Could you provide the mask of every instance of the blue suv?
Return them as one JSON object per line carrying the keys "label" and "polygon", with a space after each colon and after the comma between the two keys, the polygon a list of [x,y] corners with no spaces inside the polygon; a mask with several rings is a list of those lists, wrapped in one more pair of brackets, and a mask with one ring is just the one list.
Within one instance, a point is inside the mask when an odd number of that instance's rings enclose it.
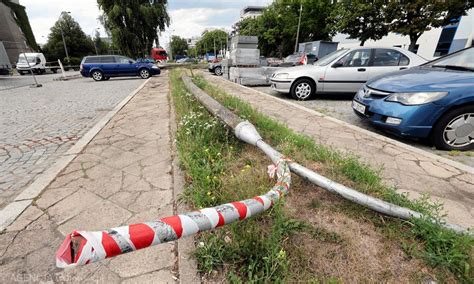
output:
{"label": "blue suv", "polygon": [[80,67],[80,72],[83,77],[91,77],[96,81],[108,80],[112,77],[133,76],[138,76],[144,79],[147,79],[152,76],[160,74],[160,69],[152,63],[144,62],[138,62],[127,57],[116,55],[103,55],[99,56],[88,56],[83,58]]}

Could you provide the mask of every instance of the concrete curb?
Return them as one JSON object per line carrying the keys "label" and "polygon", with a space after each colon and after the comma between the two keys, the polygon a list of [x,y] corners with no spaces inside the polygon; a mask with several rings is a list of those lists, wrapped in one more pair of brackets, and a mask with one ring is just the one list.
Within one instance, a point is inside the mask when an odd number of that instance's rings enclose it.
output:
{"label": "concrete curb", "polygon": [[47,169],[41,174],[37,176],[35,180],[14,199],[14,201],[10,203],[0,211],[0,232],[7,228],[10,224],[14,222],[19,215],[27,208],[56,177],[88,144],[112,118],[117,113],[148,83],[150,79],[148,79],[136,89],[132,92],[102,118],[74,145],[65,153],[60,156],[52,166]]}
{"label": "concrete curb", "polygon": [[387,143],[389,143],[405,150],[414,152],[418,154],[422,155],[427,158],[432,159],[438,162],[443,163],[468,173],[474,174],[474,168],[464,164],[443,157],[435,154],[430,153],[424,150],[411,146],[390,138],[381,135],[356,126],[321,113],[316,111],[286,100],[272,96],[249,87],[245,86],[217,77],[218,79],[223,80],[255,92],[262,96],[273,99],[294,107],[311,114],[321,117],[323,117],[331,121],[351,129]]}
{"label": "concrete curb", "polygon": [[[183,194],[185,183],[183,174],[179,167],[179,159],[175,141],[177,128],[177,124],[174,105],[171,93],[169,94],[170,106],[170,132],[172,157],[173,183],[173,195],[175,202],[175,210],[174,214],[178,214],[182,212],[188,212],[191,208],[182,203],[178,203],[179,195]],[[181,283],[201,283],[197,269],[197,264],[191,253],[195,252],[194,238],[193,237],[180,239],[176,242],[177,248],[178,269],[179,281]],[[170,93],[171,91],[171,84],[170,86]]]}
{"label": "concrete curb", "polygon": [[68,75],[63,77],[63,76],[56,78],[53,79],[53,81],[66,81],[76,79],[82,78],[82,75],[80,74],[76,74],[72,75]]}

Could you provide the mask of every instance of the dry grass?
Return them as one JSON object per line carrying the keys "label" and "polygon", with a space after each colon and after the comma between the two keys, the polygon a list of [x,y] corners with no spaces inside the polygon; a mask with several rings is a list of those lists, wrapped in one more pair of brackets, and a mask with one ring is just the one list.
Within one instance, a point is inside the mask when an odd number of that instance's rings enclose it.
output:
{"label": "dry grass", "polygon": [[[297,177],[292,177],[295,181],[291,193],[287,199],[287,213],[293,218],[304,220],[318,231],[323,231],[328,237],[318,238],[318,234],[297,233],[292,237],[290,243],[295,246],[307,261],[302,263],[295,275],[305,275],[305,278],[310,279],[316,275],[324,279],[337,279],[347,283],[370,283],[391,282],[404,283],[425,281],[431,279],[439,279],[443,274],[443,280],[449,282],[455,282],[455,278],[443,271],[437,271],[427,265],[421,259],[409,258],[400,245],[399,239],[387,237],[386,232],[376,226],[372,221],[359,216],[354,216],[346,211],[337,209],[349,205],[349,204],[313,185],[302,181]],[[320,205],[315,208],[315,203]]]}

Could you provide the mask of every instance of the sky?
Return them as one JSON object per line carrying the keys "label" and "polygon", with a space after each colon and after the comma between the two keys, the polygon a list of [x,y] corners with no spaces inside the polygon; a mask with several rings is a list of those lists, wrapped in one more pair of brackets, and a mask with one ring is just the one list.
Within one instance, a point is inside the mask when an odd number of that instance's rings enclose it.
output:
{"label": "sky", "polygon": [[[160,38],[160,44],[165,47],[169,40],[170,35],[176,35],[187,38],[194,36],[199,36],[205,29],[212,28],[223,28],[229,31],[233,23],[239,19],[241,9],[248,5],[259,6],[265,6],[272,2],[272,0],[222,0],[218,1],[202,0],[168,0],[168,12],[171,18],[171,24],[167,31],[162,32]],[[68,11],[73,18],[79,23],[83,30],[88,35],[94,35],[97,28],[102,36],[106,36],[105,30],[97,19],[100,13],[96,0],[20,0],[20,4],[25,6],[33,32],[38,43],[43,44],[47,41],[47,37],[51,28],[58,19],[62,11]]]}

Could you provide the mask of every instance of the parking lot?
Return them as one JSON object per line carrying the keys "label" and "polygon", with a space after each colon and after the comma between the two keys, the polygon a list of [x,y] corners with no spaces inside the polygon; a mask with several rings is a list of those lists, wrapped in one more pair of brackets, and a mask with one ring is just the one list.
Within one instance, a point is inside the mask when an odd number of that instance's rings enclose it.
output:
{"label": "parking lot", "polygon": [[[29,87],[35,84],[35,81],[32,75],[28,74],[22,76],[15,73],[15,75],[9,76],[0,76],[0,92],[3,92],[17,88],[24,87]],[[35,75],[38,84],[45,84],[51,82],[56,78],[58,78],[61,76],[60,72],[56,74],[52,73],[53,72],[49,72],[42,75]],[[79,74],[79,72],[73,71],[68,71],[64,73],[68,76]]]}
{"label": "parking lot", "polygon": [[[0,78],[0,207],[1,208],[24,188],[30,184],[36,176],[53,164],[57,156],[65,152],[102,117],[111,110],[124,98],[145,81],[138,78],[114,78],[108,81],[96,82],[89,78],[83,78],[66,81],[54,81],[60,74],[37,75],[38,81],[44,86],[40,88],[32,88],[28,86],[32,80],[31,76],[8,76]],[[4,86],[11,86],[7,90]]]}
{"label": "parking lot", "polygon": [[320,95],[315,99],[304,101],[297,101],[271,90],[270,87],[254,87],[252,88],[276,97],[294,102],[308,108],[338,119],[359,127],[372,131],[410,145],[430,152],[462,163],[470,166],[474,166],[474,152],[440,151],[425,143],[411,140],[404,139],[391,135],[373,127],[367,122],[362,120],[354,114],[351,106],[352,96],[350,95],[340,95],[336,96],[332,95]]}

